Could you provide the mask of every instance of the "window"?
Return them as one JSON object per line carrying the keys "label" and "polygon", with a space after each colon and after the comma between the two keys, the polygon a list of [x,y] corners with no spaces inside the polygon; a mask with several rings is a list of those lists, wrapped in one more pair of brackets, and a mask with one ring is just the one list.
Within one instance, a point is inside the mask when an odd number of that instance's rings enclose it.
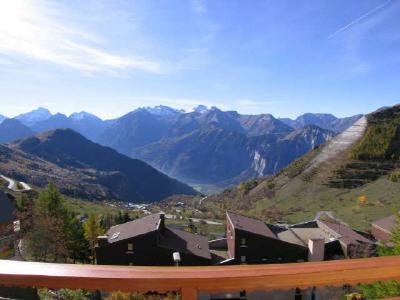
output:
{"label": "window", "polygon": [[128,243],[128,251],[133,251],[133,243]]}
{"label": "window", "polygon": [[129,266],[133,266],[133,263],[131,262],[129,262]]}
{"label": "window", "polygon": [[241,263],[246,263],[246,256],[241,256]]}
{"label": "window", "polygon": [[241,238],[241,246],[246,246],[246,238]]}

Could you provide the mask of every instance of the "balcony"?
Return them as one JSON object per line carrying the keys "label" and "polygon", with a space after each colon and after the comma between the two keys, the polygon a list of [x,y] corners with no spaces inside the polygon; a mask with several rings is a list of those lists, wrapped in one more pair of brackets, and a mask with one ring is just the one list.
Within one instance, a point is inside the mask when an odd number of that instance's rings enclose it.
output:
{"label": "balcony", "polygon": [[304,263],[286,264],[197,267],[136,267],[114,266],[58,264],[28,262],[0,261],[0,285],[8,286],[45,288],[58,289],[63,288],[93,290],[133,292],[142,292],[155,291],[159,292],[176,291],[181,293],[183,300],[196,300],[199,292],[228,292],[240,289],[248,291],[259,290],[283,290],[297,287],[302,288],[332,286],[341,286],[345,284],[371,283],[379,281],[394,280],[400,280],[400,257],[380,257],[374,258]]}

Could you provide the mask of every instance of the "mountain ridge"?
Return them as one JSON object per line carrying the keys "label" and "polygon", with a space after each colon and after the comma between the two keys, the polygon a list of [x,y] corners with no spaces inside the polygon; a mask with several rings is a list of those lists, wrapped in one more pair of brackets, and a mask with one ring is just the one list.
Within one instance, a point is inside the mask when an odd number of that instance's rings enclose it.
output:
{"label": "mountain ridge", "polygon": [[348,128],[350,125],[354,123],[364,115],[359,114],[350,117],[338,118],[331,114],[319,113],[306,113],[299,116],[295,119],[285,118],[278,118],[283,122],[289,126],[296,129],[301,128],[307,125],[315,125],[321,128],[331,130],[337,133],[341,132]]}
{"label": "mountain ridge", "polygon": [[34,134],[34,131],[33,131],[28,127],[23,124],[23,123],[16,119],[5,119],[4,121],[0,123],[0,143],[7,143],[23,138],[25,138]]}
{"label": "mountain ridge", "polygon": [[[236,183],[240,180],[246,180],[254,176],[265,176],[279,171],[294,159],[317,146],[326,142],[333,134],[331,129],[309,130],[308,123],[319,122],[321,118],[330,119],[329,127],[346,128],[357,116],[344,120],[330,115],[316,114],[308,114],[306,125],[291,126],[269,114],[249,115],[244,115],[234,111],[223,111],[215,107],[199,106],[190,112],[185,112],[164,106],[142,107],[113,120],[103,120],[87,112],[74,113],[69,116],[58,113],[32,124],[30,128],[38,133],[61,128],[71,128],[92,141],[111,147],[121,153],[133,158],[139,158],[169,175],[194,184],[203,184],[214,185],[220,189]],[[293,149],[285,148],[283,155],[272,154],[286,144],[290,144]],[[307,138],[294,134],[298,130],[303,131]],[[208,169],[199,170],[199,161],[204,161],[203,167]],[[219,134],[222,142],[216,138],[218,128],[223,130]],[[45,109],[39,109],[32,112],[34,116],[38,110],[45,114]],[[213,169],[218,176],[209,176]],[[209,161],[213,161],[215,165],[210,165]],[[231,142],[227,139],[237,139]],[[215,182],[209,182],[212,177]],[[225,154],[220,149],[225,149]],[[160,154],[166,155],[161,158]],[[239,145],[237,150],[233,149]]]}
{"label": "mountain ridge", "polygon": [[[46,163],[54,166],[56,171],[49,171],[50,175],[60,173],[64,176],[47,176],[42,174],[42,180],[47,181],[51,179],[60,185],[62,190],[78,190],[81,195],[87,193],[86,198],[102,199],[113,198],[131,202],[158,201],[175,194],[186,194],[193,195],[197,194],[192,188],[159,172],[144,162],[124,156],[112,149],[93,143],[78,133],[70,129],[59,129],[21,140],[8,146],[8,155],[12,155],[13,150],[25,157],[28,162],[25,166],[6,159],[8,166],[2,165],[2,169],[8,169],[14,164],[18,165],[14,169],[19,170],[19,174],[12,174],[14,178],[26,177],[26,181],[38,184],[32,174],[36,169],[40,170],[40,166],[32,167],[36,161],[41,161],[46,167]],[[92,189],[97,189],[91,195]],[[86,193],[85,186],[89,187]]]}

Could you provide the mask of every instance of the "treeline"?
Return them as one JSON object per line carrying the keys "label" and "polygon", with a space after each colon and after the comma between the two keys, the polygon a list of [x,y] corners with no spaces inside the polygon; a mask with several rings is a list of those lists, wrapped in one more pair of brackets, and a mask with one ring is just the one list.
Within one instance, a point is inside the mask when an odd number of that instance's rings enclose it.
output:
{"label": "treeline", "polygon": [[62,196],[54,184],[50,183],[47,189],[38,194],[23,194],[17,201],[18,218],[21,222],[21,226],[20,237],[22,241],[24,255],[35,261],[77,263],[92,263],[95,259],[95,249],[97,237],[105,233],[106,229],[114,225],[130,221],[131,217],[127,211],[116,214],[97,215],[93,214],[87,215],[78,215],[72,212],[68,209]]}
{"label": "treeline", "polygon": [[353,148],[351,154],[352,158],[362,160],[400,160],[400,105],[392,108],[375,113],[368,117],[368,128],[366,133],[359,143]]}

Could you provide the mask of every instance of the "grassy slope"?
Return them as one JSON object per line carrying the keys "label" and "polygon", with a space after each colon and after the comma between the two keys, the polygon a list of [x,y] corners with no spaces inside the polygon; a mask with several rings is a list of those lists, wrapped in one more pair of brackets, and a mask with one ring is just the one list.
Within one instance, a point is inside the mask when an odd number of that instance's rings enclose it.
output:
{"label": "grassy slope", "polygon": [[[395,168],[399,163],[397,155],[393,156],[390,151],[397,153],[397,148],[392,145],[399,145],[399,136],[400,128],[398,120],[400,113],[400,107],[394,107],[391,111],[371,115],[367,133],[356,145],[347,151],[340,154],[332,160],[322,163],[316,168],[307,173],[303,172],[308,163],[318,154],[319,149],[312,151],[272,178],[259,179],[256,185],[248,189],[242,184],[238,187],[215,196],[206,203],[208,210],[213,211],[217,214],[222,214],[222,210],[228,209],[257,216],[267,221],[297,222],[314,217],[318,211],[327,210],[332,211],[340,218],[352,225],[359,228],[368,228],[372,220],[389,215],[400,209],[400,183],[388,180],[388,175],[380,174],[377,180],[369,178],[371,169],[350,169],[348,164],[367,164],[371,163],[380,165],[382,162]],[[356,185],[352,188],[341,188],[333,187],[329,183],[335,180],[346,180],[352,182],[367,175],[366,184]],[[376,157],[368,157],[367,152],[379,153],[385,152],[378,162]],[[359,203],[359,196],[366,196],[367,200],[364,205]],[[338,170],[350,171],[344,175],[338,175]],[[383,133],[389,129],[390,135]],[[385,129],[381,130],[383,120]],[[383,171],[378,169],[375,173]],[[360,158],[359,153],[364,153]]]}

